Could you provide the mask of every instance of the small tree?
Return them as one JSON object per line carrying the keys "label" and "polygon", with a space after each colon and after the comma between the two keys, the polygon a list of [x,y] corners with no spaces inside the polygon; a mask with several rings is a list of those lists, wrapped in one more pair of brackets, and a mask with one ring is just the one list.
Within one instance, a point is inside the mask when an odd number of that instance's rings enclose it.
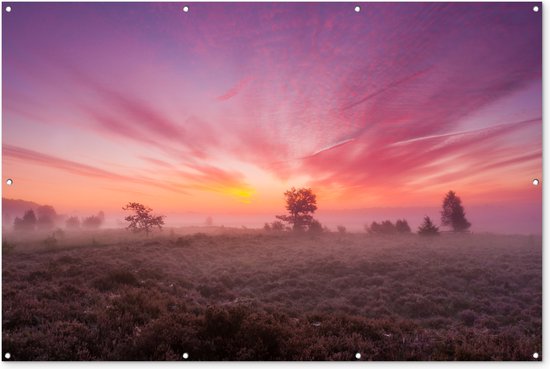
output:
{"label": "small tree", "polygon": [[137,233],[143,231],[146,233],[146,237],[156,226],[160,230],[164,224],[164,220],[165,216],[158,216],[151,214],[152,209],[143,205],[135,202],[131,202],[121,209],[134,212],[134,214],[126,217],[125,220],[130,223],[127,228],[132,231]]}
{"label": "small tree", "polygon": [[271,230],[278,232],[280,232],[284,231],[284,224],[280,221],[273,221],[271,225]]}
{"label": "small tree", "polygon": [[376,234],[381,233],[380,224],[375,221],[373,221],[370,226],[370,227],[366,225],[364,226],[366,231],[370,234]]}
{"label": "small tree", "polygon": [[325,230],[320,222],[314,219],[313,219],[309,226],[308,231],[308,232],[312,233],[317,234],[323,233]]}
{"label": "small tree", "polygon": [[284,193],[286,200],[286,208],[289,214],[276,216],[279,219],[290,224],[294,230],[300,231],[310,227],[313,220],[312,214],[317,210],[316,200],[316,196],[310,188],[303,188],[297,189],[293,187]]}
{"label": "small tree", "polygon": [[37,219],[33,210],[30,210],[26,211],[22,218],[16,217],[14,221],[14,230],[17,231],[34,231],[36,226],[37,220]]}
{"label": "small tree", "polygon": [[82,223],[82,227],[85,228],[92,229],[96,229],[100,228],[103,222],[103,218],[99,216],[93,215],[83,219]]}
{"label": "small tree", "polygon": [[396,229],[394,224],[389,220],[386,220],[381,223],[380,227],[383,234],[392,234],[396,233]]}
{"label": "small tree", "polygon": [[337,231],[341,234],[345,234],[346,232],[346,227],[341,225],[337,226]]}
{"label": "small tree", "polygon": [[72,216],[68,218],[65,223],[67,229],[78,229],[80,226],[80,222],[79,218],[75,216]]}
{"label": "small tree", "polygon": [[264,225],[263,229],[266,231],[270,231],[272,230],[270,224],[266,222]]}
{"label": "small tree", "polygon": [[365,228],[369,234],[386,234],[384,235],[392,234],[396,233],[396,227],[391,221],[387,220],[385,220],[380,223],[380,224],[376,222],[372,222],[372,223],[369,229],[365,225]]}
{"label": "small tree", "polygon": [[411,231],[410,227],[405,219],[401,220],[397,220],[395,224],[395,228],[398,234],[399,233],[411,233]]}
{"label": "small tree", "polygon": [[424,219],[424,221],[418,229],[418,234],[421,235],[438,235],[439,233],[439,228],[433,224],[431,220],[427,215]]}
{"label": "small tree", "polygon": [[446,195],[443,201],[442,209],[441,214],[441,220],[443,225],[447,226],[451,226],[455,232],[463,232],[469,229],[471,225],[467,220],[465,216],[465,212],[461,202],[461,199],[456,195],[454,191],[449,191]]}

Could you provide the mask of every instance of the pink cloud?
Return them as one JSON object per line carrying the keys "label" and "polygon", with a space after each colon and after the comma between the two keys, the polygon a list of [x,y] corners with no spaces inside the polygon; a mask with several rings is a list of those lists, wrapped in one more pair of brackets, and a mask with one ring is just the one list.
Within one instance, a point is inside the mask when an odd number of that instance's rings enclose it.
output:
{"label": "pink cloud", "polygon": [[4,160],[17,159],[47,167],[58,169],[76,175],[109,180],[117,182],[136,183],[180,193],[186,193],[175,185],[166,184],[161,181],[120,174],[116,173],[93,166],[72,161],[45,154],[35,151],[15,146],[3,144],[2,149]]}
{"label": "pink cloud", "polygon": [[[181,171],[181,187],[247,186],[250,181],[245,168],[251,164],[290,182],[296,177],[310,177],[312,185],[365,191],[387,187],[410,191],[409,183],[427,178],[450,184],[465,178],[479,184],[491,177],[486,172],[518,167],[524,171],[540,171],[540,106],[531,102],[541,100],[541,91],[531,87],[541,82],[541,19],[523,4],[371,4],[358,14],[350,14],[349,4],[195,4],[192,17],[183,16],[174,4],[140,4],[135,12],[114,11],[108,6],[96,7],[92,4],[66,8],[52,6],[46,15],[35,14],[16,23],[8,23],[10,52],[6,57],[6,105],[10,114],[24,120],[42,119],[46,124],[58,124],[60,113],[79,111],[63,123],[85,135],[93,133],[144,148],[139,162],[163,170],[171,163]],[[11,124],[4,137],[8,141],[29,134]],[[241,172],[224,168],[221,159],[244,164]],[[36,57],[34,45],[55,55],[55,60]],[[469,119],[478,112],[493,105],[493,111],[474,121]],[[75,174],[87,173],[84,167],[70,167]],[[53,70],[62,82],[52,83]],[[510,98],[529,88],[522,98]],[[49,161],[50,166],[69,164]],[[162,155],[149,154],[151,148]]]}

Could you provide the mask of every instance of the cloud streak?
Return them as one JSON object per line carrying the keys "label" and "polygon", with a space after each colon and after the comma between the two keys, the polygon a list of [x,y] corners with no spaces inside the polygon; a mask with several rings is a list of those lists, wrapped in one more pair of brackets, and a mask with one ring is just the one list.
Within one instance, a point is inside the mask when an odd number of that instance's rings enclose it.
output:
{"label": "cloud streak", "polygon": [[173,192],[183,194],[186,192],[176,187],[165,184],[161,181],[149,179],[141,179],[136,177],[119,174],[93,166],[72,161],[45,154],[32,150],[10,145],[3,144],[2,149],[3,156],[8,160],[13,159],[20,160],[46,167],[62,170],[74,175],[125,183],[130,184],[137,183],[156,188],[161,188]]}
{"label": "cloud streak", "polygon": [[[349,205],[383,206],[385,202],[398,201],[446,186],[460,185],[465,191],[500,186],[502,193],[517,191],[517,173],[541,175],[542,20],[527,4],[373,3],[358,14],[350,14],[349,4],[221,4],[196,4],[192,16],[183,20],[175,4],[136,4],[132,11],[121,5],[42,5],[27,3],[17,22],[6,18],[5,99],[4,151],[8,160],[23,160],[66,172],[68,184],[72,174],[124,183],[136,180],[151,189],[158,185],[171,192],[184,191],[199,197],[201,192],[221,194],[279,194],[282,188],[297,183],[314,186],[323,193],[349,194],[328,204],[339,207],[346,198]],[[127,161],[121,171],[101,169],[110,161]],[[76,157],[98,158],[87,165],[64,159]],[[98,153],[97,142],[109,142],[105,153]],[[58,142],[81,142],[66,148]],[[502,177],[501,184],[494,180],[495,173]],[[22,147],[41,147],[36,152]],[[499,195],[487,193],[496,201]]]}

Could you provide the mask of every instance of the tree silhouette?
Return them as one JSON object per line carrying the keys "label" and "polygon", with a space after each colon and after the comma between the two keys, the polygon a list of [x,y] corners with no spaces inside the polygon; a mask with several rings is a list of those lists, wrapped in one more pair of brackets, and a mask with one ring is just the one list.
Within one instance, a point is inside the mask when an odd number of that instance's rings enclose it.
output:
{"label": "tree silhouette", "polygon": [[441,214],[441,220],[443,225],[447,226],[451,226],[455,232],[462,232],[467,230],[471,225],[466,219],[464,209],[462,205],[461,200],[454,191],[449,191],[446,195],[443,201],[442,209]]}
{"label": "tree silhouette", "polygon": [[104,220],[104,214],[101,210],[97,215],[93,215],[83,219],[82,223],[82,227],[92,229],[98,229],[103,224]]}
{"label": "tree silhouette", "polygon": [[65,223],[66,224],[66,228],[71,229],[76,229],[80,227],[80,222],[79,218],[75,216],[72,216],[68,218]]}
{"label": "tree silhouette", "polygon": [[323,233],[324,231],[322,224],[318,221],[314,219],[313,219],[310,224],[308,230],[308,232],[317,234],[319,233]]}
{"label": "tree silhouette", "polygon": [[282,222],[278,221],[273,221],[271,225],[271,230],[278,232],[280,232],[284,230],[284,224]]}
{"label": "tree silhouette", "polygon": [[46,230],[53,229],[58,216],[57,213],[53,207],[49,205],[44,205],[36,208],[37,220],[37,228]]}
{"label": "tree silhouette", "polygon": [[127,228],[132,231],[137,233],[143,231],[146,233],[146,237],[156,226],[160,230],[164,224],[164,220],[165,216],[158,216],[151,214],[152,209],[143,205],[135,202],[131,202],[121,209],[134,212],[134,214],[126,217],[125,220],[130,223]]}
{"label": "tree silhouette", "polygon": [[290,215],[280,215],[275,217],[292,225],[293,230],[300,231],[310,227],[313,220],[312,214],[317,210],[316,201],[316,196],[310,188],[303,188],[297,189],[293,187],[284,193],[286,200],[286,208],[289,214]]}
{"label": "tree silhouette", "polygon": [[411,231],[410,227],[405,219],[401,220],[397,220],[395,224],[395,229],[397,233],[410,233]]}
{"label": "tree silhouette", "polygon": [[17,231],[34,231],[36,226],[37,220],[37,219],[33,210],[27,210],[24,215],[23,218],[16,217],[14,221],[14,230]]}
{"label": "tree silhouette", "polygon": [[395,225],[389,220],[385,220],[380,223],[374,222],[373,221],[370,227],[365,226],[366,231],[370,234],[383,234],[385,235],[390,234],[394,234],[398,232],[397,225],[400,221]]}
{"label": "tree silhouette", "polygon": [[433,224],[433,223],[430,218],[431,217],[425,216],[424,221],[418,229],[418,234],[421,235],[438,235],[439,233],[439,228]]}

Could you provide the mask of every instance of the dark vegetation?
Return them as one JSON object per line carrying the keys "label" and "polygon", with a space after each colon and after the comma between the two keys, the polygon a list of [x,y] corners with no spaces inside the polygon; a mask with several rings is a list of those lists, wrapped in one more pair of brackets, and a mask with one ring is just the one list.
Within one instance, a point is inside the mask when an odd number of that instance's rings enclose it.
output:
{"label": "dark vegetation", "polygon": [[82,220],[81,225],[83,228],[92,229],[96,229],[100,228],[104,221],[104,213],[100,211],[97,215],[93,215],[85,218]]}
{"label": "dark vegetation", "polygon": [[442,225],[447,226],[451,226],[454,232],[462,232],[466,231],[470,228],[471,224],[467,221],[460,197],[458,197],[454,191],[449,191],[444,198],[442,207],[441,216]]}
{"label": "dark vegetation", "polygon": [[316,196],[310,188],[303,188],[297,189],[293,187],[284,193],[286,204],[286,209],[288,214],[275,216],[279,219],[289,224],[294,231],[300,231],[309,230],[311,224],[315,221],[312,214],[317,210],[317,203]]}
{"label": "dark vegetation", "polygon": [[43,206],[37,206],[36,211],[32,209],[26,210],[21,218],[17,217],[14,219],[13,230],[17,232],[50,231],[63,223],[66,229],[75,230],[81,227],[87,229],[99,229],[104,222],[105,216],[101,210],[97,215],[93,215],[83,218],[82,221],[76,216],[71,216],[65,219],[65,217],[58,214],[52,206],[45,205]]}
{"label": "dark vegetation", "polygon": [[388,220],[383,221],[380,223],[374,222],[369,226],[365,226],[366,233],[377,235],[406,234],[411,233],[411,229],[406,220],[402,219],[403,220],[397,220],[395,224]]}
{"label": "dark vegetation", "polygon": [[123,231],[99,231],[59,237],[55,248],[49,250],[39,241],[3,242],[3,351],[11,353],[11,360],[181,360],[183,352],[189,353],[189,360],[355,360],[355,353],[360,352],[364,360],[531,360],[534,352],[542,352],[542,249],[540,237],[486,235],[454,233],[431,238],[412,234],[394,236],[323,232],[320,236],[309,233],[234,230],[211,227],[211,233],[184,234],[182,229],[144,239]]}
{"label": "dark vegetation", "polygon": [[[157,227],[160,231],[164,223],[165,216],[160,215],[158,216],[152,214],[152,209],[142,204],[135,202],[131,202],[121,209],[132,213],[125,218],[125,221],[129,222],[127,229],[135,233],[145,232],[147,237]],[[212,225],[212,220],[210,217],[210,221],[208,225]]]}
{"label": "dark vegetation", "polygon": [[424,236],[429,236],[438,235],[439,233],[439,228],[433,224],[433,223],[430,218],[431,217],[426,216],[424,219],[423,223],[420,225],[418,230],[418,234]]}
{"label": "dark vegetation", "polygon": [[54,229],[60,218],[51,206],[42,206],[15,219],[12,239],[3,239],[3,347],[13,360],[180,360],[185,352],[191,360],[354,360],[357,352],[365,360],[531,360],[542,344],[542,249],[540,237],[464,234],[470,226],[460,199],[452,190],[444,198],[441,222],[455,231],[440,237],[422,237],[439,234],[439,229],[427,215],[415,236],[406,220],[374,222],[364,228],[369,235],[348,233],[345,226],[338,225],[334,234],[312,217],[318,206],[312,189],[291,189],[285,193],[287,214],[257,231],[215,228],[211,216],[205,222],[209,234],[170,230],[168,236],[147,237],[156,228],[161,232],[165,216],[153,215],[151,209],[139,203],[127,204],[129,231],[146,233],[146,240],[120,230],[97,231],[104,219],[103,212],[83,219],[71,216],[65,220],[66,230]]}

